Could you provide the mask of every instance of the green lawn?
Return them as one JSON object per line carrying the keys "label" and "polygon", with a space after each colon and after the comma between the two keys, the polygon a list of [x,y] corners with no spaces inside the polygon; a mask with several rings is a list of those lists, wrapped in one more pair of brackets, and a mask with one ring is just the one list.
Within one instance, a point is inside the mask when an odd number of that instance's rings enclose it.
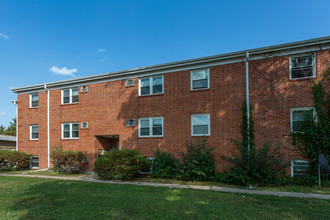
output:
{"label": "green lawn", "polygon": [[107,219],[111,218],[126,219],[238,219],[328,219],[330,215],[330,200],[287,198],[280,197],[248,195],[196,190],[159,188],[152,187],[108,184],[58,180],[17,177],[0,177],[0,219]]}

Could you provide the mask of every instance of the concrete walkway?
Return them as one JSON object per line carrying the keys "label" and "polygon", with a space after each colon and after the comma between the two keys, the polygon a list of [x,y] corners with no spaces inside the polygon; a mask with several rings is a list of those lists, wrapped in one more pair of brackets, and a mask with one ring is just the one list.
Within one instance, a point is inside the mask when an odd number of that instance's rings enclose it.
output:
{"label": "concrete walkway", "polygon": [[93,175],[89,175],[78,177],[66,177],[52,176],[34,175],[12,174],[8,174],[0,173],[0,176],[28,177],[35,178],[53,179],[62,180],[68,180],[89,182],[102,183],[112,184],[129,185],[147,186],[156,187],[160,187],[184,189],[188,189],[207,190],[224,192],[235,193],[251,194],[258,195],[269,195],[283,197],[307,198],[314,199],[321,199],[330,200],[330,195],[326,194],[297,193],[295,192],[281,192],[269,191],[253,190],[249,190],[234,188],[223,187],[213,186],[208,186],[186,185],[175,184],[157,183],[142,182],[132,181],[126,182],[102,180]]}

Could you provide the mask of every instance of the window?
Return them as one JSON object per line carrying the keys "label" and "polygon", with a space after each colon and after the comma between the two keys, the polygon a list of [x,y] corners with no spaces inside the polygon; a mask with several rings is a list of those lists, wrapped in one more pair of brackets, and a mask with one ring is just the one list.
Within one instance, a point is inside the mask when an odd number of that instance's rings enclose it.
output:
{"label": "window", "polygon": [[38,107],[38,93],[32,93],[34,94],[30,94],[30,106],[31,108],[36,107]]}
{"label": "window", "polygon": [[62,123],[62,139],[78,139],[79,137],[79,123],[77,122],[73,122],[75,123]]}
{"label": "window", "polygon": [[75,88],[65,89],[62,90],[62,104],[78,103],[79,101],[79,96],[78,98],[79,92],[78,87]]}
{"label": "window", "polygon": [[88,86],[81,86],[81,92],[87,92],[88,90]]}
{"label": "window", "polygon": [[290,79],[302,78],[306,78],[315,77],[316,75],[316,63],[315,54],[302,54],[304,55],[292,56],[290,58]]}
{"label": "window", "polygon": [[140,118],[139,121],[139,137],[162,137],[163,135],[163,117],[153,117],[151,118]]}
{"label": "window", "polygon": [[126,86],[134,86],[135,84],[135,79],[129,79],[125,81]]}
{"label": "window", "polygon": [[191,71],[191,90],[194,90],[205,89],[209,88],[209,69],[204,69],[200,70],[195,70]]}
{"label": "window", "polygon": [[126,126],[135,126],[135,119],[127,119],[126,122]]}
{"label": "window", "polygon": [[163,93],[163,76],[155,76],[157,77],[153,77],[143,78],[139,80],[139,88],[140,96],[147,95],[155,94],[159,94]]}
{"label": "window", "polygon": [[30,167],[36,169],[40,168],[39,167],[39,156],[32,156],[30,159]]}
{"label": "window", "polygon": [[291,131],[294,132],[299,132],[303,127],[305,125],[315,118],[316,120],[316,113],[314,108],[312,107],[304,107],[302,108],[292,108],[291,111]]}
{"label": "window", "polygon": [[30,125],[30,140],[38,140],[39,138],[39,130],[38,125]]}
{"label": "window", "polygon": [[209,136],[210,134],[210,114],[196,114],[191,116],[191,132],[192,136]]}

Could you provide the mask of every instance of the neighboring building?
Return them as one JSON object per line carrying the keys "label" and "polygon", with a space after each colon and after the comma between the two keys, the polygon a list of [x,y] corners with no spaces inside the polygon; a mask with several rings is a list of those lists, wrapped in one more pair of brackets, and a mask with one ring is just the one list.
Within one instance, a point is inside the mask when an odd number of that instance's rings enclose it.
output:
{"label": "neighboring building", "polygon": [[18,150],[33,154],[40,168],[48,168],[48,147],[62,145],[64,149],[81,150],[89,156],[85,169],[91,169],[98,155],[111,148],[123,148],[138,149],[144,156],[154,157],[157,148],[166,152],[185,151],[185,142],[192,138],[206,136],[209,145],[215,147],[214,153],[218,164],[224,163],[220,157],[230,155],[234,148],[230,140],[239,138],[242,114],[241,108],[247,94],[254,110],[254,119],[255,137],[258,145],[268,139],[273,143],[281,142],[289,148],[284,150],[289,159],[294,157],[290,140],[285,135],[295,130],[306,121],[304,112],[313,114],[311,89],[311,80],[321,78],[324,71],[329,67],[330,55],[330,37],[320,38],[273,46],[157,65],[128,70],[12,89],[18,96]]}
{"label": "neighboring building", "polygon": [[1,135],[0,136],[0,150],[16,150],[16,138],[15,136]]}

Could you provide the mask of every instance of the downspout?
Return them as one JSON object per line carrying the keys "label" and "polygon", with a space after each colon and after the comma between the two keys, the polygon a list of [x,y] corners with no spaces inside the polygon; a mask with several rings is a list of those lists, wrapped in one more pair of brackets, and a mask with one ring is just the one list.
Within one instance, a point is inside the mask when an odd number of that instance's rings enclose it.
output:
{"label": "downspout", "polygon": [[15,145],[17,146],[15,148],[17,152],[18,150],[18,103],[17,105],[18,100],[11,100],[11,104],[12,102],[15,106],[16,104],[16,143]]}
{"label": "downspout", "polygon": [[49,89],[48,91],[47,86],[45,83],[44,87],[46,91],[47,97],[47,147],[48,163],[48,170],[50,167],[50,136],[49,121],[49,105],[50,107],[49,100]]}
{"label": "downspout", "polygon": [[[247,123],[248,131],[250,131],[250,112],[249,95],[249,51],[247,51],[246,54],[246,97],[247,113]],[[248,151],[250,151],[250,133],[248,136]]]}

